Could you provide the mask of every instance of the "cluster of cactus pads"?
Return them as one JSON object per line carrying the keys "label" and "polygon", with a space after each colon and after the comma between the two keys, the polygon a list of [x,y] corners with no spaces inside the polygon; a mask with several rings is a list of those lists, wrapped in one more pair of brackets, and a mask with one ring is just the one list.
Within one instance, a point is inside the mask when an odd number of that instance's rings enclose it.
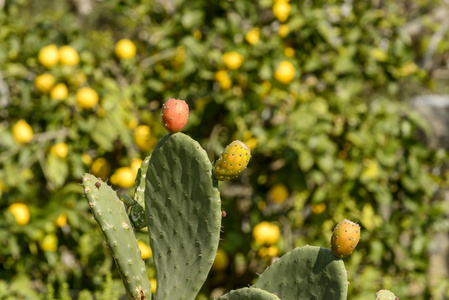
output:
{"label": "cluster of cactus pads", "polygon": [[[151,155],[143,161],[136,179],[134,198],[126,195],[119,198],[112,188],[93,175],[87,174],[83,176],[84,192],[94,217],[104,234],[108,246],[116,263],[129,299],[147,300],[193,300],[199,292],[208,275],[215,258],[219,244],[222,214],[218,180],[229,180],[238,176],[247,166],[251,152],[241,141],[235,141],[228,146],[213,166],[204,150],[198,142],[181,132],[188,119],[188,106],[184,101],[171,99],[163,107],[163,124],[170,132],[159,141]],[[262,273],[253,286],[232,291],[222,296],[218,300],[263,299],[324,299],[328,300],[347,299],[348,282],[346,270],[342,258],[352,252],[360,237],[360,227],[344,219],[342,230],[334,229],[340,236],[332,238],[332,250],[323,247],[307,246],[297,248],[278,259]],[[152,290],[134,231],[147,226],[155,265],[157,288],[154,296]],[[379,291],[375,299],[392,299],[389,294]],[[339,244],[334,246],[337,239]]]}

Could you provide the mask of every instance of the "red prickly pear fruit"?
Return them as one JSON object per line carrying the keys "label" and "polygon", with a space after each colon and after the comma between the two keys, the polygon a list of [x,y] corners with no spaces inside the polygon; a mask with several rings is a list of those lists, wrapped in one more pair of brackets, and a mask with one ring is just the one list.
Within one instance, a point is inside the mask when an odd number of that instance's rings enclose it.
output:
{"label": "red prickly pear fruit", "polygon": [[345,257],[351,254],[356,247],[360,239],[360,226],[357,224],[346,219],[344,219],[337,224],[333,231],[331,239],[331,249],[333,253],[336,257],[341,258]]}
{"label": "red prickly pear fruit", "polygon": [[168,99],[164,104],[162,110],[162,122],[165,129],[171,133],[180,132],[184,127],[187,123],[189,115],[189,108],[187,104],[184,100],[172,99]]}
{"label": "red prickly pear fruit", "polygon": [[224,181],[225,180],[230,180],[237,177],[247,166],[251,156],[251,152],[249,148],[242,142],[237,140],[228,145],[221,154],[218,160],[214,163],[213,173],[216,179]]}

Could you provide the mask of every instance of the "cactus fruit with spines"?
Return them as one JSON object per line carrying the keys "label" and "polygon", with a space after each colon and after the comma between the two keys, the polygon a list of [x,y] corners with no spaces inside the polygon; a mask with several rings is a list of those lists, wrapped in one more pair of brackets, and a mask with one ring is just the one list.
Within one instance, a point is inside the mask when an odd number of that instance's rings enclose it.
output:
{"label": "cactus fruit with spines", "polygon": [[171,133],[180,132],[184,128],[187,123],[189,116],[189,108],[187,104],[184,100],[173,99],[169,99],[168,101],[164,103],[162,110],[162,122],[165,129]]}
{"label": "cactus fruit with spines", "polygon": [[269,267],[263,272],[252,287],[262,289],[272,293],[276,293],[280,299],[311,299],[342,300],[347,299],[347,294],[348,286],[346,269],[342,260],[335,257],[330,250],[322,247],[310,246],[304,246],[293,250],[278,259]]}
{"label": "cactus fruit with spines", "polygon": [[[232,142],[225,150],[213,166],[199,143],[182,132],[171,132],[163,137],[157,144],[151,155],[143,161],[136,180],[134,198],[124,194],[120,200],[110,186],[91,175],[87,174],[83,176],[84,191],[95,219],[103,232],[120,273],[129,299],[170,300],[194,300],[205,281],[212,266],[218,249],[222,219],[226,214],[222,212],[218,180],[229,180],[237,177],[240,172],[245,169],[251,156],[249,148],[239,141]],[[348,283],[343,260],[333,254],[331,250],[318,247],[306,246],[295,249],[278,259],[262,273],[253,286],[228,293],[219,299],[225,300],[256,299],[281,299],[285,300],[302,299],[346,299]],[[143,227],[148,226],[150,242],[153,254],[157,284],[156,295],[152,295],[151,288],[134,231]],[[351,236],[351,242],[358,242],[358,238]],[[172,108],[165,107],[165,112]]]}
{"label": "cactus fruit with spines", "polygon": [[247,166],[249,162],[251,156],[251,152],[249,148],[241,141],[237,140],[228,145],[221,154],[218,160],[215,162],[213,171],[215,178],[222,181],[226,180],[230,180],[236,178]]}
{"label": "cactus fruit with spines", "polygon": [[346,257],[351,254],[358,244],[360,237],[360,226],[357,224],[346,219],[344,219],[337,224],[334,229],[331,239],[331,248],[334,255],[340,258]]}
{"label": "cactus fruit with spines", "polygon": [[394,293],[388,290],[383,289],[378,291],[375,296],[375,300],[399,300],[399,297],[396,297]]}

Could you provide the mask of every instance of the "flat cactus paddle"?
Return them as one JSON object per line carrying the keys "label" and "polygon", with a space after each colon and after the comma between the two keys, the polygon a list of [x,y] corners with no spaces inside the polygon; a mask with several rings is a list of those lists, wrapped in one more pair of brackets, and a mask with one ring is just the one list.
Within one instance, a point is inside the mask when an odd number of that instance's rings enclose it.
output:
{"label": "flat cactus paddle", "polygon": [[196,141],[182,133],[175,133],[164,136],[158,143],[152,153],[146,177],[145,200],[145,205],[150,242],[153,253],[157,282],[156,299],[179,300],[193,300],[198,293],[206,278],[214,260],[218,246],[221,223],[221,202],[217,183],[212,176],[212,166],[206,153]]}
{"label": "flat cactus paddle", "polygon": [[146,157],[142,162],[137,174],[135,182],[135,187],[134,202],[131,206],[129,212],[129,216],[133,224],[134,228],[141,229],[147,226],[147,223],[145,213],[145,197],[144,195],[146,182],[145,181],[147,171],[150,159],[150,157]]}
{"label": "flat cactus paddle", "polygon": [[278,259],[262,273],[253,286],[255,288],[260,288],[272,293],[277,293],[278,297],[284,300],[309,299],[346,300],[348,286],[346,269],[342,260],[334,256],[331,250],[326,248],[311,246],[305,246],[293,250]]}
{"label": "flat cactus paddle", "polygon": [[274,294],[268,292],[261,289],[255,288],[241,288],[243,289],[234,290],[220,297],[218,300],[278,300],[281,298],[279,298]]}
{"label": "flat cactus paddle", "polygon": [[104,234],[108,246],[112,254],[117,266],[126,290],[127,295],[129,299],[145,300],[152,298],[151,289],[151,285],[146,270],[145,264],[141,257],[141,255],[135,235],[124,205],[112,188],[91,174],[84,174],[83,181],[84,192],[94,217]]}

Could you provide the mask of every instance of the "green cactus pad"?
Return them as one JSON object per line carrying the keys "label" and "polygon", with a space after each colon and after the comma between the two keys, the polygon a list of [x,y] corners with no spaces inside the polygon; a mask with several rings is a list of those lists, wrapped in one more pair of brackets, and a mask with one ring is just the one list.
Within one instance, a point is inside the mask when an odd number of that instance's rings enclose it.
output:
{"label": "green cactus pad", "polygon": [[149,165],[150,157],[151,156],[148,156],[142,161],[141,166],[138,171],[135,182],[135,191],[134,200],[137,201],[143,208],[145,205],[145,194],[144,196],[146,182],[145,181],[147,170]]}
{"label": "green cactus pad", "polygon": [[183,133],[175,133],[164,136],[157,144],[152,154],[146,178],[145,199],[145,205],[150,242],[153,253],[157,282],[156,299],[176,300],[181,299],[190,300],[194,299],[204,282],[213,263],[218,246],[221,223],[221,202],[217,182],[212,179],[212,166],[205,152],[198,143]]}
{"label": "green cactus pad", "polygon": [[243,289],[234,290],[220,297],[218,300],[278,300],[281,298],[279,298],[274,294],[268,292],[261,289],[255,288],[241,288]]}
{"label": "green cactus pad", "polygon": [[326,248],[310,246],[305,246],[293,250],[278,259],[269,267],[264,271],[252,287],[260,288],[272,293],[277,293],[278,297],[285,300],[306,299],[346,300],[348,286],[346,269],[342,260],[334,256],[331,250]]}
{"label": "green cactus pad", "polygon": [[376,293],[375,300],[398,300],[399,298],[395,296],[396,295],[392,292],[388,290],[380,290]]}
{"label": "green cactus pad", "polygon": [[129,217],[135,229],[141,229],[147,226],[147,223],[145,213],[145,200],[144,196],[145,186],[145,181],[146,173],[148,168],[150,157],[147,157],[141,164],[136,177],[135,186],[134,202],[130,205],[129,213]]}
{"label": "green cactus pad", "polygon": [[152,299],[151,287],[146,270],[145,264],[141,257],[140,250],[124,205],[112,188],[91,174],[84,174],[83,181],[84,192],[94,217],[104,234],[106,239],[106,243],[111,251],[117,266],[126,290],[129,299]]}

